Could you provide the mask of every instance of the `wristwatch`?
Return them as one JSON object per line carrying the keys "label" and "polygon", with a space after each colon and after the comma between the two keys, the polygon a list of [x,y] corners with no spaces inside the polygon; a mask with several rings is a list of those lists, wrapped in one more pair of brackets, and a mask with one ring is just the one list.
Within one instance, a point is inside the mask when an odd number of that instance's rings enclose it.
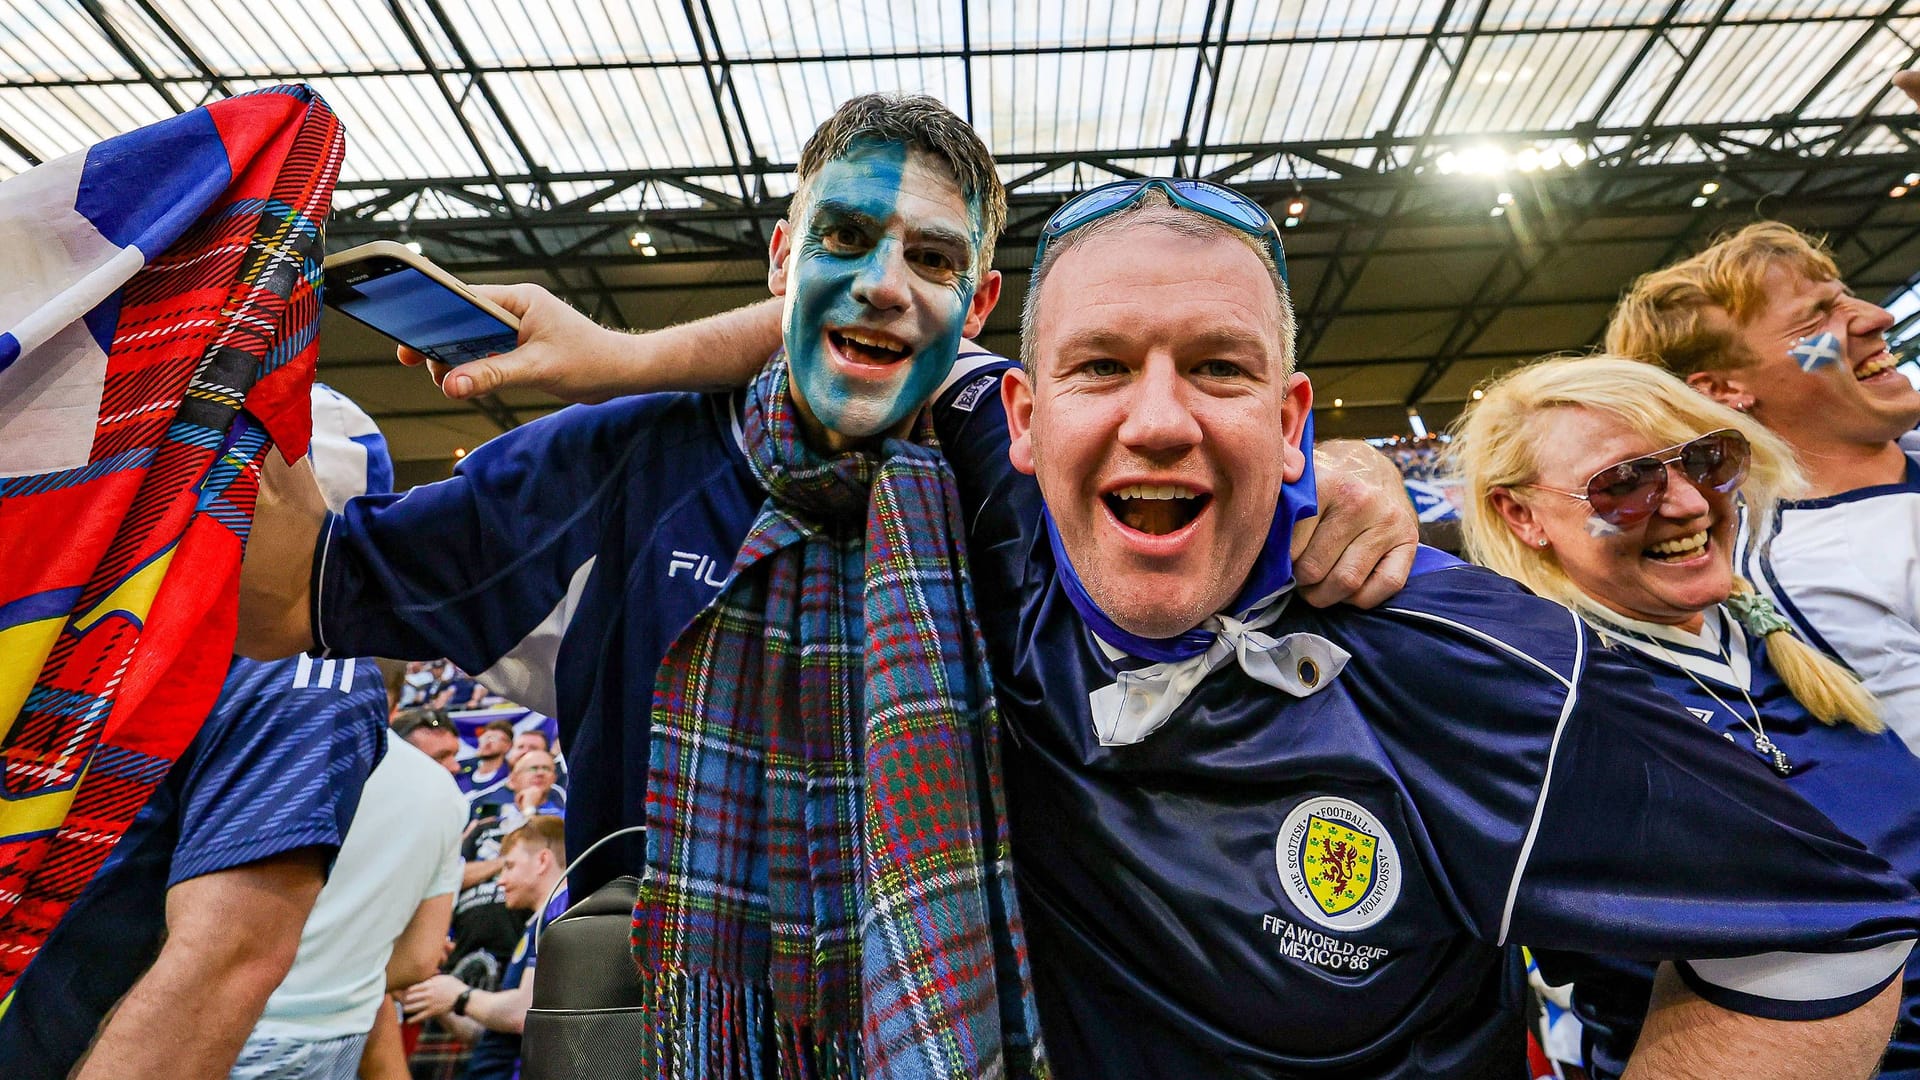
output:
{"label": "wristwatch", "polygon": [[465,1016],[467,1007],[473,991],[472,987],[468,987],[459,994],[454,1001],[451,1008],[452,1015]]}

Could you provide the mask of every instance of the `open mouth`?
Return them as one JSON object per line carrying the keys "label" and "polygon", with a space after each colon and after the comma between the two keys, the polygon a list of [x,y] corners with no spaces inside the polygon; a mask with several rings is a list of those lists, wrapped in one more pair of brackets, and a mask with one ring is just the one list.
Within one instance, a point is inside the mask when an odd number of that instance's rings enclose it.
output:
{"label": "open mouth", "polygon": [[909,358],[913,352],[912,348],[898,339],[872,331],[857,329],[826,330],[831,347],[844,359],[855,364],[880,367],[896,364]]}
{"label": "open mouth", "polygon": [[1160,536],[1177,532],[1194,522],[1204,511],[1211,501],[1212,495],[1178,484],[1130,484],[1103,494],[1101,498],[1115,518],[1126,527],[1150,535]]}
{"label": "open mouth", "polygon": [[1655,562],[1668,563],[1684,562],[1701,554],[1706,548],[1709,542],[1709,533],[1703,530],[1689,535],[1675,538],[1648,546],[1643,552],[1643,557]]}
{"label": "open mouth", "polygon": [[1894,369],[1901,358],[1887,350],[1883,349],[1866,362],[1856,367],[1853,372],[1856,381],[1864,381]]}

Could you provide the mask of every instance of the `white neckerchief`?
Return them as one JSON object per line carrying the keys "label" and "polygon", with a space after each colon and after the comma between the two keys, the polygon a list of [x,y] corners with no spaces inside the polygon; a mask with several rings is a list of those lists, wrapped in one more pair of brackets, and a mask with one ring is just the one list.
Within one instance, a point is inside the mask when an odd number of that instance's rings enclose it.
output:
{"label": "white neckerchief", "polygon": [[1675,626],[1644,622],[1611,612],[1596,619],[1602,634],[1613,627],[1626,632],[1610,636],[1650,658],[1743,691],[1751,691],[1751,668],[1746,636],[1736,620],[1727,617],[1725,610],[1717,605],[1705,612],[1700,633],[1692,633]]}
{"label": "white neckerchief", "polygon": [[[1327,639],[1310,633],[1295,633],[1276,639],[1260,630],[1278,620],[1292,595],[1288,588],[1250,611],[1243,620],[1217,613],[1199,626],[1217,635],[1205,654],[1117,673],[1117,682],[1091,691],[1089,703],[1095,733],[1104,747],[1136,744],[1161,726],[1209,673],[1232,657],[1252,679],[1303,698],[1330,684],[1350,658],[1350,654]],[[1111,663],[1129,656],[1094,634],[1095,641]]]}

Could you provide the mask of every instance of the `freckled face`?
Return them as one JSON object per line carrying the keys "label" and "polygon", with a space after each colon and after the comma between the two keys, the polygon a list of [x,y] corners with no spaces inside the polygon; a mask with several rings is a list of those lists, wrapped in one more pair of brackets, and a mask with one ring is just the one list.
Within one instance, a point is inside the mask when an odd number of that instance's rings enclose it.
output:
{"label": "freckled face", "polygon": [[901,428],[914,417],[952,367],[962,335],[977,332],[994,300],[993,290],[979,290],[982,236],[978,208],[965,199],[944,162],[900,144],[867,142],[827,164],[815,177],[799,223],[782,222],[774,235],[772,286],[785,297],[783,332],[791,366],[793,396],[810,433],[834,450]]}

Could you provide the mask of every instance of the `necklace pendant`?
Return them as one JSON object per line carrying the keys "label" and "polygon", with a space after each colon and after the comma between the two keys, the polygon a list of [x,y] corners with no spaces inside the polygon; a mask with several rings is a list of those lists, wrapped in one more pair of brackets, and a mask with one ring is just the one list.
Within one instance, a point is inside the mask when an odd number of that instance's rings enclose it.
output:
{"label": "necklace pendant", "polygon": [[1769,756],[1772,768],[1783,777],[1789,776],[1792,770],[1792,765],[1786,754],[1764,733],[1757,733],[1753,740],[1756,749],[1762,753]]}

